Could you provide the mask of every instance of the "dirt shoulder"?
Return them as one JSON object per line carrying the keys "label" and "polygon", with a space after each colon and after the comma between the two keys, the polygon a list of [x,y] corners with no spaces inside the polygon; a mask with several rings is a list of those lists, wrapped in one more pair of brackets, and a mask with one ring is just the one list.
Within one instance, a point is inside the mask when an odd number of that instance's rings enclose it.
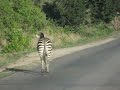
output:
{"label": "dirt shoulder", "polygon": [[[82,50],[88,48],[96,46],[101,45],[116,39],[117,38],[111,38],[103,40],[102,40],[95,42],[89,43],[85,45],[73,47],[59,49],[53,50],[51,58],[51,60],[53,60],[59,57],[61,57],[68,54],[74,53],[74,52]],[[31,65],[32,64],[33,65],[37,63],[40,63],[40,59],[38,53],[37,52],[34,52],[30,53],[26,55],[23,57],[22,57],[18,60],[16,60],[18,61],[9,65],[5,68],[1,68],[0,71],[1,72],[5,70],[7,68],[22,67],[20,66]]]}

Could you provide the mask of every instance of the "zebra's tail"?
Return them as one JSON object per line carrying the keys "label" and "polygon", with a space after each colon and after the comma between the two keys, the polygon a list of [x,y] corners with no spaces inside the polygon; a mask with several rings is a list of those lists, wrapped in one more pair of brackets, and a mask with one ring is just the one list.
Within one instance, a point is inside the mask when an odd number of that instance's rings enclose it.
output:
{"label": "zebra's tail", "polygon": [[[47,56],[46,47],[46,42],[44,38],[44,48],[43,53],[45,57]],[[41,37],[44,37],[44,35],[45,34],[41,33]]]}
{"label": "zebra's tail", "polygon": [[43,53],[43,57],[46,62],[47,59],[47,55],[45,43],[44,41],[44,48]]}

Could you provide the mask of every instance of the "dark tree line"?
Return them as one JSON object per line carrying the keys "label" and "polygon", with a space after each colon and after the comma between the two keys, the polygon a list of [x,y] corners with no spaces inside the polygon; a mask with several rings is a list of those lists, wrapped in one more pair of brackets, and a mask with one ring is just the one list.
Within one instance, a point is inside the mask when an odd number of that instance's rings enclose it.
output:
{"label": "dark tree line", "polygon": [[[120,13],[120,0],[55,0],[51,3],[47,2],[43,5],[43,11],[45,12],[48,19],[53,19],[58,25],[63,26],[67,25],[72,26],[76,26],[88,21],[85,19],[90,19],[91,22],[88,23],[95,23],[102,22],[109,23],[112,19],[114,17],[119,13]],[[88,16],[89,18],[85,17]]]}
{"label": "dark tree line", "polygon": [[120,9],[119,5],[120,7],[120,1],[118,0],[85,0],[86,2],[85,3],[86,7],[90,9],[91,11],[92,16],[91,14],[91,16],[93,21],[96,22],[103,21],[107,23],[112,20],[112,19],[117,13],[118,11],[119,13],[118,9]]}

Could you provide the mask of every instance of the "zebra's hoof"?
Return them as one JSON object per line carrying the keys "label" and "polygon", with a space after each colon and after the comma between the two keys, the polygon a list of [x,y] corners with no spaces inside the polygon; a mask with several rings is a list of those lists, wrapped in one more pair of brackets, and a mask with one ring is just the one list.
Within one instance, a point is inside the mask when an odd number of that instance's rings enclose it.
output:
{"label": "zebra's hoof", "polygon": [[44,70],[41,70],[41,73],[44,73]]}
{"label": "zebra's hoof", "polygon": [[49,72],[50,71],[46,71],[47,75]]}
{"label": "zebra's hoof", "polygon": [[48,73],[50,72],[45,72]]}

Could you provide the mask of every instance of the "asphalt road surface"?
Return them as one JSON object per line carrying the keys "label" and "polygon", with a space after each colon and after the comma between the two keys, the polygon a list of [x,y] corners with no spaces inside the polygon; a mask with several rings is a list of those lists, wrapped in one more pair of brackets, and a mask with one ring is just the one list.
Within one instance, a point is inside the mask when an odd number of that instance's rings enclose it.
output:
{"label": "asphalt road surface", "polygon": [[90,48],[76,52],[72,54],[70,54],[52,61],[50,65],[50,73],[46,75],[41,75],[40,71],[40,67],[35,68],[32,70],[13,70],[17,72],[16,73],[10,76],[4,78],[0,80],[0,90],[120,90],[120,38],[118,39],[113,41],[102,45],[91,48]]}

